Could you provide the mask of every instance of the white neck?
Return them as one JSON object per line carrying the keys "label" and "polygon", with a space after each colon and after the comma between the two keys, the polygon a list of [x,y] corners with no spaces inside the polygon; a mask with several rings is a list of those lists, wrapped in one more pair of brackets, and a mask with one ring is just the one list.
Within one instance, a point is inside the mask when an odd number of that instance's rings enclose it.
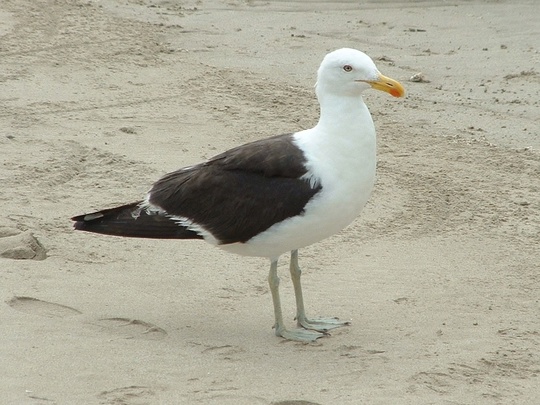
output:
{"label": "white neck", "polygon": [[351,97],[338,96],[326,93],[324,96],[318,95],[320,106],[320,118],[317,126],[331,133],[341,132],[345,130],[352,131],[358,130],[361,123],[371,122],[371,116],[361,96]]}
{"label": "white neck", "polygon": [[[351,97],[338,96],[325,92],[323,96],[319,96],[321,112],[318,124],[312,129],[300,132],[295,135],[297,145],[299,145],[313,165],[308,167],[309,171],[308,177],[312,180],[324,182],[328,179],[328,184],[346,184],[348,180],[352,184],[364,183],[369,184],[374,180],[376,160],[376,137],[375,130],[371,116],[361,96]],[[360,187],[366,188],[365,184]]]}
{"label": "white neck", "polygon": [[316,130],[318,139],[313,141],[319,144],[319,148],[323,150],[327,153],[336,152],[336,158],[361,154],[360,156],[375,155],[376,151],[376,135],[372,119],[368,109],[361,96],[351,97],[337,96],[330,93],[326,93],[323,95],[318,95],[320,106],[320,119],[314,130]]}

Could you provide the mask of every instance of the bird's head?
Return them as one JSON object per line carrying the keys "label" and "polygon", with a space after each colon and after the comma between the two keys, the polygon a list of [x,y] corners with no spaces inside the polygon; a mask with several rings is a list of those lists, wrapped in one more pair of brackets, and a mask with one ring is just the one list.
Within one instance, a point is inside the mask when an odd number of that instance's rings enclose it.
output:
{"label": "bird's head", "polygon": [[398,82],[381,74],[371,58],[363,52],[354,49],[346,48],[342,48],[327,54],[319,67],[316,87],[318,95],[321,92],[344,96],[360,96],[363,91],[371,87],[378,90],[384,91],[395,97],[402,97],[406,94],[403,86]]}

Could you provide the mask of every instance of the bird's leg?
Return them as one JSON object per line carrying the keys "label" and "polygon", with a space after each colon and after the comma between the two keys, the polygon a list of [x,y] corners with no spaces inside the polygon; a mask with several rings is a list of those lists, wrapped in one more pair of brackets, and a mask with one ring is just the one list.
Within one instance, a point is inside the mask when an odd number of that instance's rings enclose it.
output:
{"label": "bird's leg", "polygon": [[313,342],[318,338],[323,336],[325,334],[309,330],[299,329],[289,330],[285,328],[283,320],[279,290],[279,278],[277,274],[277,259],[271,261],[271,264],[268,279],[273,301],[275,318],[275,334],[289,340],[305,342]]}
{"label": "bird's leg", "polygon": [[341,321],[337,318],[323,318],[309,319],[306,317],[301,284],[301,270],[298,263],[298,251],[294,249],[291,253],[290,268],[291,278],[293,283],[296,301],[297,311],[296,319],[299,327],[300,326],[304,328],[318,331],[323,333],[329,330],[350,324],[351,322]]}

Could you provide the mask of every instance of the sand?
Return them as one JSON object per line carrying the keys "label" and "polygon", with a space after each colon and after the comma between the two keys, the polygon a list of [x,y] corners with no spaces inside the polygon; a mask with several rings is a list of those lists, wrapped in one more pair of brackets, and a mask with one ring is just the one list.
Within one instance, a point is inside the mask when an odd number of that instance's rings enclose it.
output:
{"label": "sand", "polygon": [[[472,404],[537,404],[540,397],[540,177],[538,1],[332,1],[3,0],[0,4],[0,202],[0,388],[2,404]],[[211,156],[230,147],[267,136],[312,127],[319,115],[313,89],[317,66],[328,51],[347,46],[363,50],[374,58],[381,72],[404,83],[409,96],[398,100],[376,91],[365,94],[378,130],[379,163],[377,189],[361,217],[340,234],[300,251],[308,315],[333,315],[352,322],[314,344],[289,343],[273,335],[272,303],[266,281],[268,264],[264,259],[235,257],[198,241],[146,241],[77,233],[71,229],[70,216],[139,199],[160,175]],[[285,255],[280,262],[285,319],[293,326],[294,300]]]}

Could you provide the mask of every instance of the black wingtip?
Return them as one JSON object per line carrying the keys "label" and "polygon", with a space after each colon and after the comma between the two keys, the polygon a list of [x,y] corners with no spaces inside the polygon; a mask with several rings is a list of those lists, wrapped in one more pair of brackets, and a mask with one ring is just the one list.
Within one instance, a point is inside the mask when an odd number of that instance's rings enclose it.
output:
{"label": "black wingtip", "polygon": [[[76,230],[121,236],[124,236],[123,227],[130,222],[134,220],[132,213],[139,207],[140,201],[138,202],[85,214],[75,216],[70,219],[74,221],[73,228]],[[127,233],[125,236],[130,236]]]}
{"label": "black wingtip", "polygon": [[108,235],[141,238],[166,239],[203,239],[199,234],[177,223],[166,215],[152,214],[148,214],[145,210],[140,208],[141,201],[117,207],[103,210],[87,214],[79,215],[70,218],[74,222],[73,226],[75,230]]}
{"label": "black wingtip", "polygon": [[73,228],[76,230],[84,230],[84,221],[76,220],[77,217],[72,217],[74,218],[70,218],[74,221],[77,221],[73,224]]}
{"label": "black wingtip", "polygon": [[[95,220],[104,217],[106,212],[114,210],[118,210],[116,208],[112,209],[100,211],[88,214],[84,214],[72,217],[71,220],[77,222],[87,222]],[[132,204],[127,207],[132,207]],[[121,207],[118,208],[124,208],[125,206]]]}

